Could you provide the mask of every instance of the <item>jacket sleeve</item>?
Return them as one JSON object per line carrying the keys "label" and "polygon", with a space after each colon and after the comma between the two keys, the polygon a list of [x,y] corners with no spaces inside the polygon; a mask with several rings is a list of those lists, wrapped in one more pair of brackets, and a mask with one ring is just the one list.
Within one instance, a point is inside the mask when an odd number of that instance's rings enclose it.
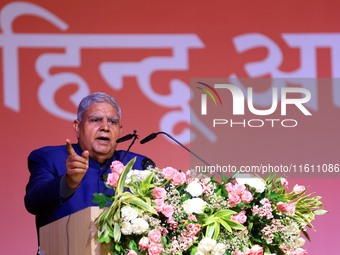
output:
{"label": "jacket sleeve", "polygon": [[[31,175],[28,183],[26,187],[25,204],[26,209],[31,213],[36,215],[41,214],[51,213],[58,208],[63,204],[63,200],[60,194],[60,182],[63,175],[66,170],[62,169],[55,169],[59,166],[53,163],[48,151],[40,150],[36,150],[31,153],[28,158],[28,167]],[[65,160],[63,160],[63,164],[65,165]],[[57,155],[57,160],[59,159]],[[62,163],[59,164],[62,166]]]}

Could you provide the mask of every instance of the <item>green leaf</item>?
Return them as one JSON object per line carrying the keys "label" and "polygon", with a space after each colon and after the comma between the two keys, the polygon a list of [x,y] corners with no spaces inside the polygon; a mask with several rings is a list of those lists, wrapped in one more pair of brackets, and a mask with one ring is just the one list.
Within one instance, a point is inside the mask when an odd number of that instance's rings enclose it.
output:
{"label": "green leaf", "polygon": [[115,242],[119,242],[121,237],[120,224],[119,222],[115,222],[114,227],[114,238]]}
{"label": "green leaf", "polygon": [[325,210],[315,210],[313,213],[316,215],[323,215],[329,212]]}
{"label": "green leaf", "polygon": [[221,189],[219,189],[216,193],[217,196],[220,196],[222,192],[221,193]]}
{"label": "green leaf", "polygon": [[100,209],[104,208],[105,206],[106,208],[107,203],[107,199],[105,195],[102,193],[94,193],[93,196],[94,194],[94,199],[91,201],[94,203],[99,204]]}
{"label": "green leaf", "polygon": [[138,186],[135,184],[131,182],[127,184],[126,183],[125,187],[129,188],[132,189],[130,188],[138,189]]}
{"label": "green leaf", "polygon": [[270,194],[271,199],[277,198],[278,196],[278,194],[273,192]]}
{"label": "green leaf", "polygon": [[234,214],[238,213],[236,212],[235,211],[226,209],[227,210],[221,210],[215,213],[214,216],[217,217],[224,217]]}
{"label": "green leaf", "polygon": [[212,238],[214,231],[215,227],[214,229],[214,224],[211,224],[207,226],[206,231],[206,237]]}
{"label": "green leaf", "polygon": [[219,220],[222,225],[227,231],[232,232],[232,230],[228,223],[225,221],[221,219],[219,219]]}
{"label": "green leaf", "polygon": [[221,181],[224,182],[228,182],[228,178],[223,174],[221,174]]}
{"label": "green leaf", "polygon": [[134,157],[134,158],[130,160],[121,174],[117,183],[116,191],[116,195],[120,195],[124,190],[124,186],[126,178],[126,177],[128,173],[132,168],[136,160],[136,157]]}
{"label": "green leaf", "polygon": [[231,228],[238,230],[244,230],[245,228],[246,227],[241,224],[235,221],[231,220],[227,220],[229,219],[225,220]]}
{"label": "green leaf", "polygon": [[149,186],[150,185],[154,175],[153,171],[152,173],[151,173],[147,176],[143,182],[143,185]]}
{"label": "green leaf", "polygon": [[311,242],[311,240],[308,234],[305,230],[302,230],[302,232],[307,239],[307,240]]}
{"label": "green leaf", "polygon": [[214,215],[210,216],[207,218],[202,226],[206,226],[211,224],[215,222],[216,220],[214,216],[212,216]]}
{"label": "green leaf", "polygon": [[250,233],[254,224],[252,221],[251,224],[250,222],[248,226],[248,230]]}
{"label": "green leaf", "polygon": [[161,239],[165,246],[167,244],[167,240],[165,236],[161,236]]}
{"label": "green leaf", "polygon": [[192,246],[190,254],[193,255],[196,253],[198,248],[196,246]]}
{"label": "green leaf", "polygon": [[138,247],[135,241],[133,240],[131,240],[129,244],[129,249],[131,249],[137,252],[138,252]]}
{"label": "green leaf", "polygon": [[215,241],[218,237],[220,232],[220,224],[217,220],[214,224],[214,231],[213,238]]}
{"label": "green leaf", "polygon": [[121,251],[121,247],[117,242],[115,245],[115,250],[119,252]]}
{"label": "green leaf", "polygon": [[143,198],[144,200],[147,204],[151,204],[151,199],[149,197],[145,197]]}
{"label": "green leaf", "polygon": [[123,202],[133,204],[135,205],[141,209],[145,211],[147,211],[153,214],[159,215],[158,214],[153,207],[145,202],[139,198],[135,196],[131,195],[132,196],[128,196],[122,197],[122,201],[125,201]]}
{"label": "green leaf", "polygon": [[110,241],[110,237],[108,236],[104,237],[106,236],[102,236],[98,237],[98,242],[102,243],[106,242],[104,243],[109,243]]}

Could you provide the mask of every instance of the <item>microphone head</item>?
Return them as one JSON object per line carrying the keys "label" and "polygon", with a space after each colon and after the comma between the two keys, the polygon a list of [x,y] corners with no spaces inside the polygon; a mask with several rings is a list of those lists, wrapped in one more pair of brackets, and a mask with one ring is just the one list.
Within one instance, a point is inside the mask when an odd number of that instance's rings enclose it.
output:
{"label": "microphone head", "polygon": [[143,144],[150,141],[151,139],[152,141],[155,137],[156,139],[157,133],[153,133],[151,134],[140,141],[141,144]]}
{"label": "microphone head", "polygon": [[116,140],[116,143],[118,143],[126,141],[131,139],[135,136],[131,134],[129,134],[127,135],[122,137]]}

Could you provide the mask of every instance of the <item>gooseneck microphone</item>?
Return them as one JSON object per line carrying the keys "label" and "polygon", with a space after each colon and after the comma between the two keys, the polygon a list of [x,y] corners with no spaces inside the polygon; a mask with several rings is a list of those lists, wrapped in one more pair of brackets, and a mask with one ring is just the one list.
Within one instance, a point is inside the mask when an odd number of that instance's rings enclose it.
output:
{"label": "gooseneck microphone", "polygon": [[154,139],[155,137],[156,139],[156,136],[160,133],[162,132],[157,132],[159,133],[153,133],[149,135],[140,141],[141,145],[142,144],[146,143]]}
{"label": "gooseneck microphone", "polygon": [[178,144],[193,155],[208,166],[212,166],[196,154],[181,143],[173,137],[167,133],[165,132],[156,132],[158,133],[153,133],[149,135],[140,141],[141,144],[143,144],[152,140],[156,138],[158,134],[163,134],[167,136]]}
{"label": "gooseneck microphone", "polygon": [[128,153],[130,149],[134,143],[137,138],[138,138],[137,131],[135,130],[134,129],[133,134],[129,134],[118,139],[115,141],[118,143],[122,142],[127,141],[133,138],[133,140],[125,153],[122,159],[121,160],[122,163]]}
{"label": "gooseneck microphone", "polygon": [[[122,137],[116,140],[116,143],[119,143],[127,141],[135,137],[136,136],[135,132],[134,134],[129,134]],[[133,131],[136,132],[136,130]]]}

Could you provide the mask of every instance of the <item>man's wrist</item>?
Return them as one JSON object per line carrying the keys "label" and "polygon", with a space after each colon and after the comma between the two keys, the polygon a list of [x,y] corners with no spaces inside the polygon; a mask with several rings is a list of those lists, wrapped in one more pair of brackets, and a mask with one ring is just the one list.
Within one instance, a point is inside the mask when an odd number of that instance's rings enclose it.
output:
{"label": "man's wrist", "polygon": [[78,187],[80,185],[78,185],[74,188],[70,187],[67,182],[66,179],[66,174],[62,176],[60,183],[60,194],[63,199],[66,199],[72,196]]}

